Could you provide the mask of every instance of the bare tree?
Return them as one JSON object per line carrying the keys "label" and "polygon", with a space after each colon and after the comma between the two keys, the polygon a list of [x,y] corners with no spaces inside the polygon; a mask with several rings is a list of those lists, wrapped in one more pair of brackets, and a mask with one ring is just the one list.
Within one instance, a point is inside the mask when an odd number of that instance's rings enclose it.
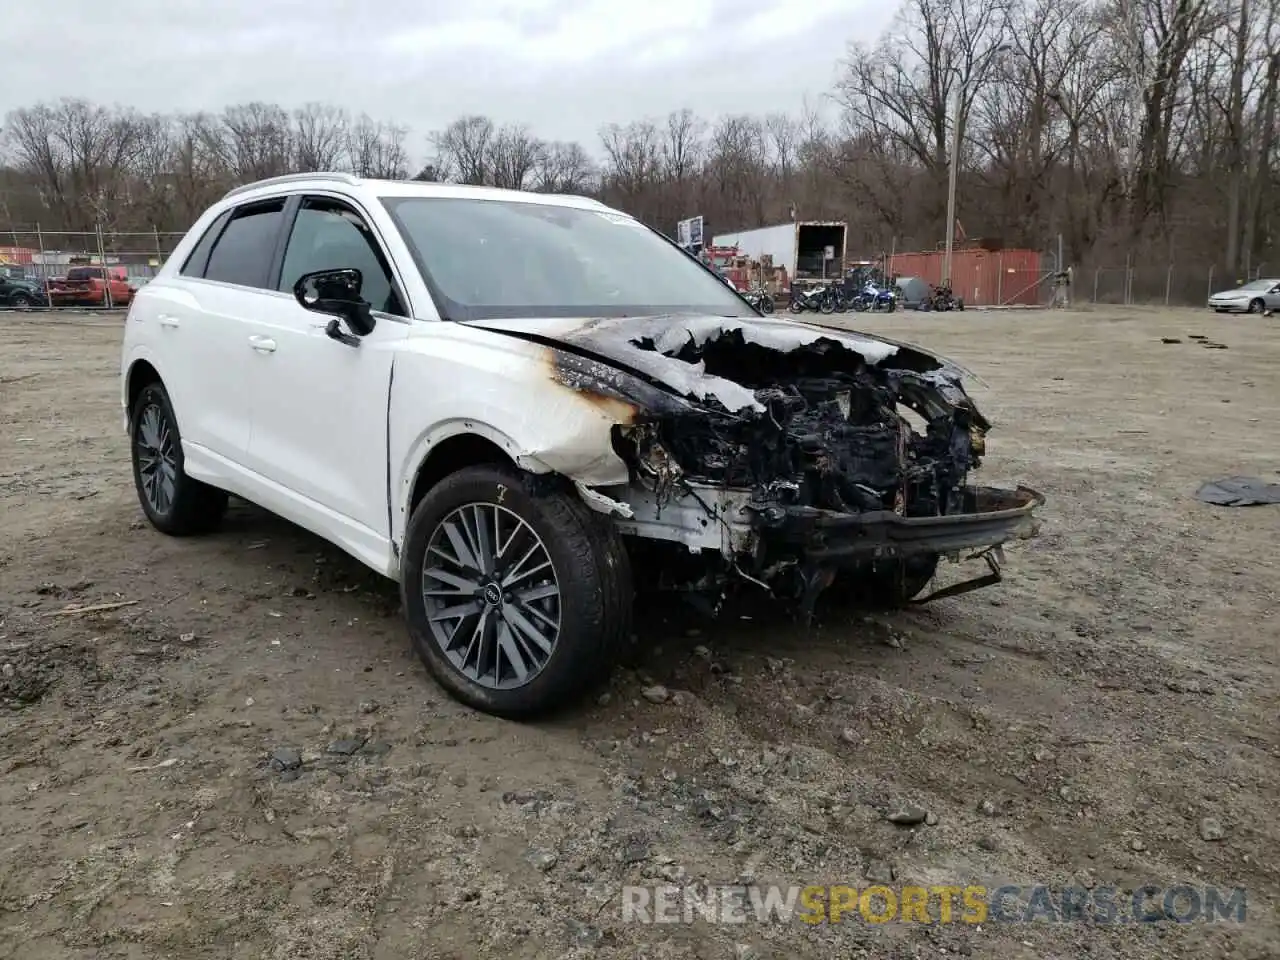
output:
{"label": "bare tree", "polygon": [[435,152],[434,166],[447,178],[455,179],[462,184],[485,185],[491,182],[493,174],[491,166],[493,144],[498,132],[492,120],[482,116],[473,115],[458,118],[443,130],[432,134],[430,140]]}
{"label": "bare tree", "polygon": [[301,171],[330,171],[338,169],[347,158],[348,130],[348,118],[340,108],[311,102],[293,113],[293,138],[295,167]]}
{"label": "bare tree", "polygon": [[408,130],[403,127],[374,120],[362,114],[350,126],[346,135],[345,150],[348,166],[358,176],[391,180],[404,179],[408,176],[409,158],[406,145]]}
{"label": "bare tree", "polygon": [[574,142],[551,142],[543,145],[533,172],[533,189],[541,192],[575,194],[590,193],[596,189],[596,174],[590,158],[582,146]]}
{"label": "bare tree", "polygon": [[1040,246],[1061,233],[1071,260],[1082,265],[1147,255],[1211,262],[1235,272],[1280,258],[1280,131],[1280,0],[902,0],[891,26],[877,42],[851,46],[831,101],[834,119],[810,103],[791,114],[724,116],[712,124],[685,108],[657,120],[620,118],[602,129],[598,145],[544,140],[539,130],[475,115],[459,117],[430,136],[428,156],[410,156],[407,128],[318,103],[287,109],[263,102],[231,106],[219,113],[161,117],[74,100],[26,106],[4,118],[0,160],[0,215],[12,225],[38,222],[48,230],[183,228],[235,183],[294,170],[339,168],[366,176],[417,179],[591,194],[669,232],[681,218],[701,213],[718,230],[801,218],[847,219],[851,248],[932,247],[942,235],[952,136],[960,134],[957,159],[959,208],[969,234],[998,236],[1011,245]]}
{"label": "bare tree", "polygon": [[523,190],[534,173],[545,150],[544,144],[530,133],[527,127],[521,125],[503,126],[491,142],[489,164],[491,175],[487,183],[493,186],[506,189]]}

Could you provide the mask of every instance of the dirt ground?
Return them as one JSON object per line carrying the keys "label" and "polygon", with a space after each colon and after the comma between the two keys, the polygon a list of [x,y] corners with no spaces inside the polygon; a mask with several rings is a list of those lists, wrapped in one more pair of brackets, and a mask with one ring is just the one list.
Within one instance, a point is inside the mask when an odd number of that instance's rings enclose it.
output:
{"label": "dirt ground", "polygon": [[[235,504],[224,532],[202,540],[168,539],[144,524],[131,483],[117,396],[118,318],[0,315],[0,957],[351,960],[563,957],[729,958],[935,957],[1276,957],[1278,948],[1280,753],[1280,507],[1214,508],[1192,498],[1201,481],[1234,473],[1280,479],[1280,321],[1101,307],[1091,311],[859,316],[864,326],[938,349],[975,373],[974,393],[993,422],[985,481],[1032,485],[1047,496],[1042,537],[1010,548],[1005,584],[890,616],[830,610],[814,630],[756,613],[706,623],[677,605],[645,605],[634,660],[599,701],[547,723],[520,726],[473,713],[444,697],[410,653],[394,587],[315,538],[250,506]],[[678,882],[868,885],[867,875],[899,884],[1247,887],[1246,923],[1080,924],[759,923],[646,925],[622,920],[622,885]],[[928,822],[903,828],[886,817],[906,803],[928,812]],[[69,605],[129,603],[100,613],[61,614]],[[670,693],[660,704],[640,692],[657,683]]]}

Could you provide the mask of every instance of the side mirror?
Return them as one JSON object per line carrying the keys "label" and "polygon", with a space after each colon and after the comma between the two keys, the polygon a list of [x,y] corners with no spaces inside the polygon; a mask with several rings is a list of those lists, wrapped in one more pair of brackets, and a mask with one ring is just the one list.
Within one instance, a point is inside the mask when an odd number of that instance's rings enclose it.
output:
{"label": "side mirror", "polygon": [[[350,331],[358,337],[368,335],[375,327],[375,319],[372,315],[370,305],[361,298],[363,277],[360,270],[352,268],[312,272],[304,275],[294,284],[293,292],[296,300],[303,308],[313,312],[332,315],[344,320]],[[326,332],[340,341],[343,336],[335,336],[339,331],[335,321]]]}

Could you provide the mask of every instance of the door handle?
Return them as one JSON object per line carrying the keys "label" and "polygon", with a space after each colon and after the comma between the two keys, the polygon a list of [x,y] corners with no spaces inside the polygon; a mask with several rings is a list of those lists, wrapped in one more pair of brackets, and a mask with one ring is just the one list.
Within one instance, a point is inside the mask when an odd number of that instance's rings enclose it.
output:
{"label": "door handle", "polygon": [[262,336],[254,335],[249,337],[249,343],[252,349],[258,352],[265,353],[271,353],[275,351],[277,347],[276,343],[273,339]]}
{"label": "door handle", "polygon": [[176,317],[166,314],[158,314],[157,319],[158,323],[163,327],[173,329],[180,327],[180,320]]}

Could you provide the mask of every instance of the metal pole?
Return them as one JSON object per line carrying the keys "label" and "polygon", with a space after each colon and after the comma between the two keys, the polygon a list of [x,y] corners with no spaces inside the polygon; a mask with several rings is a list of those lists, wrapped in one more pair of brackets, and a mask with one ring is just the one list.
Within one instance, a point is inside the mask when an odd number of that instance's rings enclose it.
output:
{"label": "metal pole", "polygon": [[1132,254],[1128,253],[1126,256],[1124,286],[1124,298],[1123,302],[1126,306],[1131,304],[1132,288],[1132,268],[1131,266]]}
{"label": "metal pole", "polygon": [[1095,278],[1093,296],[1092,302],[1097,303],[1098,301],[1098,295],[1100,275],[1100,267],[1095,267]]}
{"label": "metal pole", "polygon": [[36,226],[37,243],[39,248],[40,262],[40,276],[42,289],[48,303],[49,284],[48,267],[46,263],[45,247],[41,225],[37,221]]}
{"label": "metal pole", "polygon": [[1003,278],[1004,274],[1003,259],[1003,252],[1001,251],[998,255],[997,299],[998,305],[1003,305]]}
{"label": "metal pole", "polygon": [[957,85],[955,98],[953,131],[949,169],[946,230],[943,277],[943,286],[952,287],[952,262],[956,212],[956,196],[959,153],[961,138],[964,81],[957,76]]}
{"label": "metal pole", "polygon": [[1167,307],[1170,302],[1170,295],[1173,270],[1173,265],[1171,262],[1167,271],[1165,297],[1164,302]]}
{"label": "metal pole", "polygon": [[1211,263],[1209,271],[1208,290],[1207,297],[1212,296],[1213,290],[1214,264]]}
{"label": "metal pole", "polygon": [[113,306],[109,278],[109,274],[106,257],[104,233],[100,224],[95,224],[95,229],[102,273],[104,293],[104,306],[109,309]]}
{"label": "metal pole", "polygon": [[1065,270],[1063,241],[1063,237],[1060,232],[1057,237],[1057,259],[1056,268],[1059,273]]}

